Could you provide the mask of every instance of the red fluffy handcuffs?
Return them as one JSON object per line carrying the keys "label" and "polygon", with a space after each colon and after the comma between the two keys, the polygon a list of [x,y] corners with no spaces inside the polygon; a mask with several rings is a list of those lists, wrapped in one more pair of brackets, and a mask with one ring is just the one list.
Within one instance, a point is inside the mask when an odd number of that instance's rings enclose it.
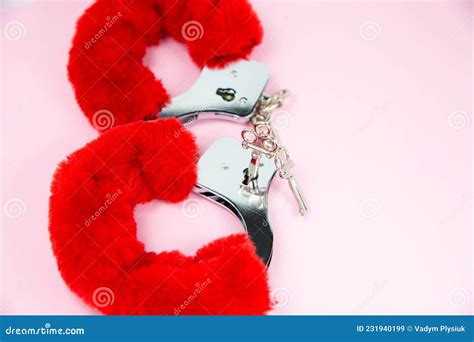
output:
{"label": "red fluffy handcuffs", "polygon": [[[197,148],[193,136],[175,119],[160,119],[151,121],[169,100],[167,92],[142,61],[147,46],[158,43],[160,37],[169,35],[186,44],[193,60],[200,66],[218,67],[235,60],[245,58],[261,40],[262,30],[257,17],[246,0],[138,0],[132,1],[98,0],[79,19],[67,69],[80,106],[93,125],[104,132],[98,138],[72,154],[58,166],[51,188],[49,229],[54,253],[61,274],[68,286],[87,303],[96,307],[106,314],[141,315],[204,314],[264,314],[271,308],[266,268],[255,252],[255,248],[245,233],[219,239],[203,247],[193,256],[186,256],[177,251],[159,253],[146,252],[143,244],[136,238],[137,228],[133,213],[135,205],[156,199],[177,202],[186,198],[196,183]],[[105,112],[114,114],[105,125],[96,114]],[[198,40],[193,38],[193,34],[200,35]]]}

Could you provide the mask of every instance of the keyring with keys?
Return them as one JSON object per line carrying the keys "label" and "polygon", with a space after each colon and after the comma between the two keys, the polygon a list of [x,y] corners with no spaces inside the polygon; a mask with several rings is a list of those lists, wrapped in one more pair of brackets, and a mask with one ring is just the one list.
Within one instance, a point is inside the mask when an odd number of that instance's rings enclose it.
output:
{"label": "keyring with keys", "polygon": [[[219,118],[251,123],[252,127],[242,130],[242,142],[231,138],[218,139],[200,158],[198,164],[199,172],[198,181],[195,192],[225,207],[238,217],[256,247],[257,253],[267,266],[271,261],[273,242],[273,234],[268,216],[268,190],[277,170],[280,177],[288,180],[290,187],[298,202],[300,213],[304,214],[308,211],[308,207],[290,170],[293,165],[286,148],[279,142],[275,130],[271,125],[271,113],[281,106],[286,96],[285,90],[271,97],[263,94],[269,78],[268,70],[263,64],[253,61],[240,61],[222,69],[214,69],[204,68],[198,80],[187,92],[172,99],[171,103],[158,114],[161,118],[174,117],[186,124],[205,118]],[[268,158],[260,158],[263,154]]]}

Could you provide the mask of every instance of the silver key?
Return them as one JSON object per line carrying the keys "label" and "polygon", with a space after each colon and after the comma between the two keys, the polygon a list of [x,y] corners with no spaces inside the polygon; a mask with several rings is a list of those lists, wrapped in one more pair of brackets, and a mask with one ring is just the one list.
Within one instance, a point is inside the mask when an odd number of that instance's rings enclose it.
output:
{"label": "silver key", "polygon": [[258,173],[259,161],[262,154],[269,158],[273,158],[280,177],[287,180],[291,190],[298,203],[300,215],[305,215],[309,211],[308,206],[294,177],[291,171],[294,164],[290,158],[287,150],[278,140],[278,136],[276,131],[271,125],[271,116],[273,111],[281,106],[288,93],[284,90],[272,96],[263,96],[255,114],[251,121],[253,125],[253,129],[244,129],[241,135],[243,139],[242,146],[246,149],[252,149],[252,157],[244,179],[244,184],[247,184],[258,177]]}
{"label": "silver key", "polygon": [[291,169],[294,165],[293,161],[289,157],[288,151],[284,146],[280,146],[275,154],[275,165],[278,169],[279,175],[282,179],[286,179],[294,196],[298,203],[299,209],[300,214],[303,216],[308,213],[309,209],[307,203],[304,198],[298,185],[291,171]]}
{"label": "silver key", "polygon": [[269,158],[273,158],[278,147],[276,140],[272,137],[272,130],[268,123],[260,122],[254,125],[254,129],[244,129],[241,134],[243,140],[242,145],[244,149],[252,149],[251,160],[247,169],[244,180],[244,184],[247,185],[258,177],[258,170],[262,154]]}

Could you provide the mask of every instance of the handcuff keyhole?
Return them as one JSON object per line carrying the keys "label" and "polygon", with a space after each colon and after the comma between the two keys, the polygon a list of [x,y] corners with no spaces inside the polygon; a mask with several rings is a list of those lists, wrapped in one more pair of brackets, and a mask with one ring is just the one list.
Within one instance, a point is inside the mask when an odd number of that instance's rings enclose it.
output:
{"label": "handcuff keyhole", "polygon": [[230,88],[218,88],[216,92],[216,94],[221,97],[222,97],[222,99],[228,102],[230,102],[234,100],[235,98],[236,92],[234,89]]}

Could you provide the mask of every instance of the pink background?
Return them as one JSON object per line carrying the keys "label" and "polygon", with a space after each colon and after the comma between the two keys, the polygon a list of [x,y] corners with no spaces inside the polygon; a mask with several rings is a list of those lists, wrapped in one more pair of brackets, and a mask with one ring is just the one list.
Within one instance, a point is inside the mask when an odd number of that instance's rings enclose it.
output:
{"label": "pink background", "polygon": [[[279,115],[282,138],[289,148],[296,165],[295,172],[313,212],[308,217],[300,218],[286,182],[276,179],[270,192],[270,216],[275,236],[274,256],[270,269],[270,280],[276,305],[275,314],[473,314],[472,151],[472,6],[471,2],[386,2],[270,1],[254,0],[253,4],[263,23],[266,33],[264,44],[256,49],[252,58],[267,64],[272,72],[269,90],[290,89],[292,97]],[[7,0],[2,15],[1,67],[2,149],[1,309],[3,314],[97,314],[69,290],[58,273],[48,237],[48,200],[50,182],[57,163],[98,135],[81,113],[66,75],[66,64],[75,22],[91,1],[38,1],[27,4],[13,4]],[[136,209],[140,237],[150,251],[178,249],[191,254],[205,243],[218,237],[241,231],[240,223],[230,213],[192,194],[191,200],[198,212],[189,214],[186,205],[171,205],[155,201]],[[200,74],[180,44],[168,40],[149,50],[145,61],[173,95],[182,93]],[[191,126],[203,151],[220,136],[239,136],[242,125],[207,120]],[[19,38],[6,28],[10,22],[19,22]]]}

